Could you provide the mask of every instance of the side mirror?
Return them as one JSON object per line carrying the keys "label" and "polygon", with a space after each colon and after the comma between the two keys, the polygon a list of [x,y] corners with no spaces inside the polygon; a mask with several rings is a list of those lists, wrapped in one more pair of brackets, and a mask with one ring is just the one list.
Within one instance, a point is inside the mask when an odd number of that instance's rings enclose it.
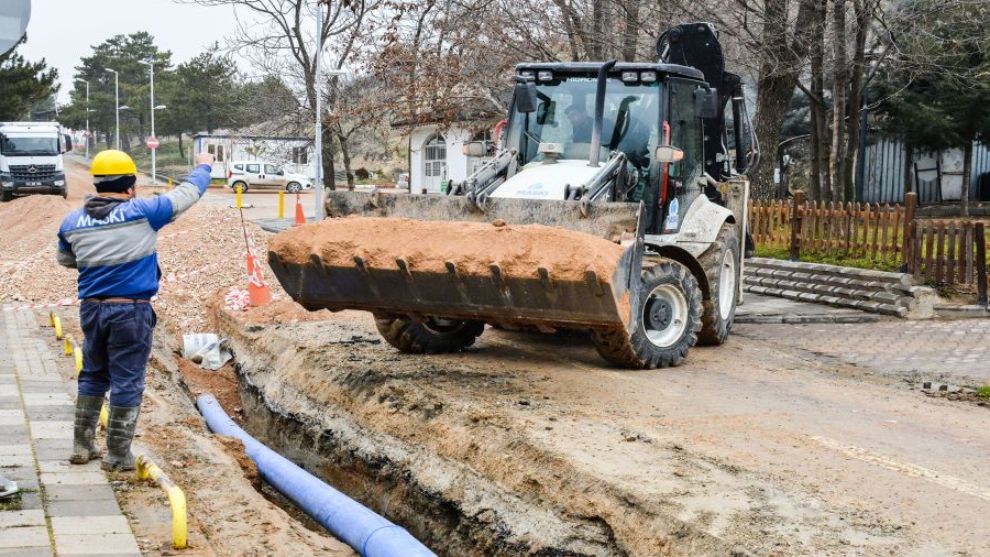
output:
{"label": "side mirror", "polygon": [[517,77],[517,81],[514,92],[514,104],[517,112],[526,113],[536,112],[538,103],[537,89],[535,83],[531,78]]}
{"label": "side mirror", "polygon": [[707,119],[718,117],[718,97],[717,90],[713,88],[708,88],[698,87],[694,92],[694,97],[696,110],[700,118]]}
{"label": "side mirror", "polygon": [[684,152],[679,148],[669,145],[662,145],[657,147],[656,152],[656,161],[663,164],[671,164],[683,160],[684,156]]}
{"label": "side mirror", "polygon": [[485,142],[477,141],[473,141],[464,144],[462,147],[462,154],[468,157],[485,157],[490,154],[487,146]]}

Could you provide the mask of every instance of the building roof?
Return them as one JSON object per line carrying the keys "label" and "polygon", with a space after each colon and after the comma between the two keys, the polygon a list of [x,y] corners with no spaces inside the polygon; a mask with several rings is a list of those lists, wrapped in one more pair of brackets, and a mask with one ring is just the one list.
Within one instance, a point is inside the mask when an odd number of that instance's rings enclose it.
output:
{"label": "building roof", "polygon": [[288,136],[247,135],[231,132],[227,132],[209,133],[199,132],[192,137],[197,138],[211,138],[234,139],[277,141],[300,141],[313,142],[314,138],[310,137]]}

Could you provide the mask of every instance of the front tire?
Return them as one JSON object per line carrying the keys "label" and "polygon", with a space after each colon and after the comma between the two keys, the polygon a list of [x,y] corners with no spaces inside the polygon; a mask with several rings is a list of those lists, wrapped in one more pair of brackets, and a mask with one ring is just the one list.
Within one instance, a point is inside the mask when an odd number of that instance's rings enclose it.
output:
{"label": "front tire", "polygon": [[724,223],[712,247],[699,258],[710,284],[710,299],[703,302],[702,328],[699,334],[698,344],[710,346],[723,344],[728,338],[734,319],[738,299],[739,261],[739,242],[735,226],[731,223]]}
{"label": "front tire", "polygon": [[640,286],[641,290],[638,325],[631,336],[625,328],[618,328],[592,331],[592,340],[600,355],[610,363],[620,367],[636,369],[666,368],[679,365],[697,341],[697,333],[701,326],[702,297],[697,281],[687,268],[677,262],[665,260],[642,274]]}
{"label": "front tire", "polygon": [[394,347],[403,352],[415,354],[433,354],[459,352],[472,345],[482,333],[485,325],[483,321],[461,320],[450,320],[435,318],[429,318],[424,321],[416,321],[408,317],[375,315],[376,326],[385,340]]}

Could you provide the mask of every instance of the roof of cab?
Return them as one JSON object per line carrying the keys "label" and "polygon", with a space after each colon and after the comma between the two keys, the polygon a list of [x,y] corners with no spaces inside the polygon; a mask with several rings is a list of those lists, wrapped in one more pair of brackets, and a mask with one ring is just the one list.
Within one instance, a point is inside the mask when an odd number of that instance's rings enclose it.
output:
{"label": "roof of cab", "polygon": [[[647,71],[651,70],[660,73],[704,81],[704,74],[696,68],[674,64],[637,62],[618,62],[609,73],[619,73],[623,71]],[[517,71],[530,70],[535,71],[546,70],[569,73],[596,73],[605,62],[528,62],[515,65]]]}

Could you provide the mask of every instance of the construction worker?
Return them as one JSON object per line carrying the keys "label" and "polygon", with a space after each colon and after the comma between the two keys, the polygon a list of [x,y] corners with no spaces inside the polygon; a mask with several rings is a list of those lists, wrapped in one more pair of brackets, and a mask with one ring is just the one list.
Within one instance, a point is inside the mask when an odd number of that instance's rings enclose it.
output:
{"label": "construction worker", "polygon": [[197,167],[177,188],[156,197],[136,198],[136,166],[128,154],[115,150],[105,150],[93,157],[91,170],[97,193],[65,218],[58,233],[57,259],[61,265],[78,269],[78,296],[80,300],[80,321],[84,336],[83,367],[78,378],[78,393],[71,464],[84,464],[101,456],[95,444],[95,433],[106,392],[110,392],[106,455],[101,463],[104,470],[134,470],[135,462],[130,449],[139,413],[145,382],[145,371],[152,345],[152,335],[157,319],[149,300],[158,292],[160,275],[155,248],[157,232],[198,201],[209,186],[213,155],[203,153],[196,156]]}

